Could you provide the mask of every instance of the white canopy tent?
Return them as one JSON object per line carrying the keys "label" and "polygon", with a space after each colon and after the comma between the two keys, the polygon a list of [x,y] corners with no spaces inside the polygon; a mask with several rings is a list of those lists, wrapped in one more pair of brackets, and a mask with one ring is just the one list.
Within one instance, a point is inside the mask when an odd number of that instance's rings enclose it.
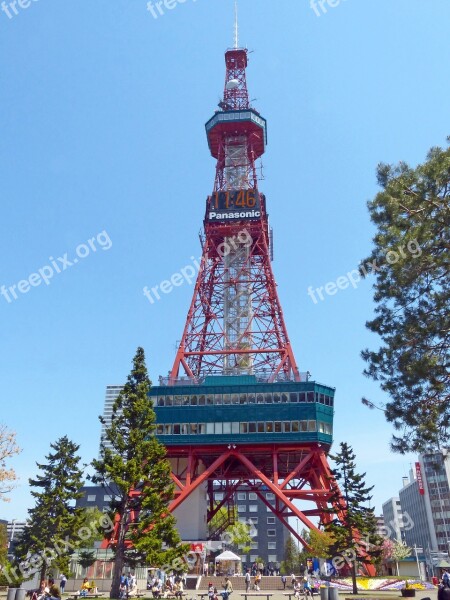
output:
{"label": "white canopy tent", "polygon": [[[216,563],[220,563],[220,571],[225,575],[232,575],[236,574],[240,572],[240,565],[241,559],[239,556],[228,550],[226,550],[216,557],[215,560]],[[218,570],[216,565],[216,571]]]}
{"label": "white canopy tent", "polygon": [[227,550],[222,553],[215,558],[216,562],[233,561],[241,561],[241,558],[237,555],[232,552]]}

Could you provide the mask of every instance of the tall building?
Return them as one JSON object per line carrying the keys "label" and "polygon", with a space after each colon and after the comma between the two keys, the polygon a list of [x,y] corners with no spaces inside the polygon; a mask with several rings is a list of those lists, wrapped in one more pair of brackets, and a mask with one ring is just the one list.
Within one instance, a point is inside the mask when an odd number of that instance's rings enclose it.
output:
{"label": "tall building", "polygon": [[14,549],[23,531],[27,521],[20,521],[13,519],[7,523],[8,552],[8,557],[12,557],[14,554]]}
{"label": "tall building", "polygon": [[408,477],[403,477],[403,485],[398,498],[392,498],[383,505],[383,511],[387,532],[391,539],[398,539],[414,550],[420,561],[426,562],[428,575],[439,573],[437,566],[440,561],[447,560],[450,552],[450,457],[447,449],[420,455]]}
{"label": "tall building", "polygon": [[403,519],[401,506],[399,497],[392,497],[382,505],[382,509],[383,513],[386,535],[392,540],[402,541],[402,527]]}
{"label": "tall building", "polygon": [[450,458],[448,450],[443,450],[438,452],[425,454],[419,457],[420,475],[422,480],[421,491],[424,497],[429,524],[435,535],[437,546],[436,550],[449,553],[450,548]]}
{"label": "tall building", "polygon": [[[113,404],[119,395],[123,388],[123,386],[115,385],[108,385],[106,388],[104,407],[103,414],[103,418],[105,422],[101,428],[101,440],[104,439],[105,429],[110,424],[111,420]],[[107,441],[104,445],[108,446]]]}
{"label": "tall building", "polygon": [[419,483],[415,476],[415,472],[411,468],[409,478],[403,478],[403,487],[399,492],[399,496],[403,517],[403,539],[407,546],[412,548],[416,547],[423,548],[425,552],[429,549],[433,550],[437,548],[437,542],[434,530],[430,525],[425,495],[421,492],[425,488],[419,487]]}

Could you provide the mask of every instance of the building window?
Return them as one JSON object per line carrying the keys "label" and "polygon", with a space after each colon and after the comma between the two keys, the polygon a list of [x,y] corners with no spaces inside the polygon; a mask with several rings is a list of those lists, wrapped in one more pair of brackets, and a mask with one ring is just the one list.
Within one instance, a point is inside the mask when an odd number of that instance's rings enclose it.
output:
{"label": "building window", "polygon": [[224,496],[224,494],[220,492],[216,492],[214,495],[216,501],[220,501],[223,500]]}
{"label": "building window", "polygon": [[275,499],[275,495],[272,493],[266,493],[266,498],[267,500],[271,500]]}
{"label": "building window", "polygon": [[245,555],[241,555],[241,561],[242,563],[246,563],[247,561],[247,556]]}
{"label": "building window", "polygon": [[104,495],[104,502],[111,502],[112,500],[112,495]]}
{"label": "building window", "polygon": [[247,520],[252,523],[254,525],[258,524],[258,517],[252,517]]}
{"label": "building window", "polygon": [[256,562],[256,561],[258,558],[259,557],[258,554],[253,554],[255,555],[250,555],[250,562],[252,563]]}
{"label": "building window", "polygon": [[251,549],[258,549],[258,542],[251,542]]}
{"label": "building window", "polygon": [[253,513],[258,512],[258,506],[256,505],[249,505],[249,512]]}
{"label": "building window", "polygon": [[238,501],[242,501],[246,500],[246,493],[240,492],[238,492],[237,497]]}
{"label": "building window", "polygon": [[268,556],[268,560],[269,564],[271,561],[272,563],[277,562],[277,555],[273,554],[269,554]]}
{"label": "building window", "polygon": [[274,529],[268,529],[267,532],[267,536],[270,537],[275,537],[276,535],[276,530]]}
{"label": "building window", "polygon": [[276,542],[268,542],[268,547],[267,545],[268,550],[276,550]]}
{"label": "building window", "polygon": [[246,512],[246,510],[247,510],[245,505],[239,505],[237,506],[238,512]]}
{"label": "building window", "polygon": [[257,500],[257,495],[258,494],[250,492],[252,493],[249,493],[249,500]]}
{"label": "building window", "polygon": [[96,495],[88,495],[87,498],[87,502],[95,502],[96,498]]}
{"label": "building window", "polygon": [[267,524],[271,525],[275,525],[275,517],[267,517]]}

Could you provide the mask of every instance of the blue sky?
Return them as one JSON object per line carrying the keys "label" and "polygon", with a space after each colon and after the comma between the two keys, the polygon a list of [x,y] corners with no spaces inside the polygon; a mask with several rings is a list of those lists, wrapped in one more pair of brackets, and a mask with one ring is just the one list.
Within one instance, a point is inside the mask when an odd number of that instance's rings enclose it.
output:
{"label": "blue sky", "polygon": [[[224,50],[232,44],[232,0],[187,0],[155,19],[142,0],[96,0],[92,2],[33,0],[27,8],[0,12],[1,107],[0,184],[0,286],[17,285],[55,261],[49,284],[23,286],[16,299],[0,296],[1,341],[0,345],[1,421],[16,431],[23,453],[12,462],[22,480],[8,503],[0,506],[0,518],[24,518],[31,502],[26,483],[54,440],[65,434],[81,445],[82,460],[89,462],[97,453],[105,385],[124,383],[137,345],[144,346],[153,382],[171,368],[193,289],[187,283],[151,306],[141,290],[159,284],[199,256],[199,234],[207,195],[212,191],[215,163],[208,153],[203,123],[213,114],[224,84]],[[268,120],[269,142],[260,189],[266,193],[275,239],[275,272],[288,329],[301,372],[309,369],[316,380],[336,387],[335,442],[349,441],[370,484],[375,484],[374,500],[376,507],[396,493],[412,458],[389,454],[390,429],[379,412],[370,412],[359,404],[362,395],[380,403],[387,400],[376,385],[363,377],[360,350],[378,342],[363,326],[373,313],[371,280],[314,303],[306,292],[349,273],[370,250],[373,233],[365,203],[377,193],[375,172],[378,161],[419,163],[432,145],[444,145],[448,133],[448,74],[450,4],[445,0],[344,0],[317,16],[307,1],[240,0],[241,42],[251,50],[248,80],[254,104]]]}

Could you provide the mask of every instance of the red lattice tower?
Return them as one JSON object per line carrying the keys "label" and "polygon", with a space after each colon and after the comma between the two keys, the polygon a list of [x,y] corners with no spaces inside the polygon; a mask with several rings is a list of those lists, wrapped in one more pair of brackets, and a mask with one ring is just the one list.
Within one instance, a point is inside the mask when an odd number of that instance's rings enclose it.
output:
{"label": "red lattice tower", "polygon": [[265,198],[259,191],[255,161],[265,152],[266,138],[266,122],[257,111],[250,107],[246,79],[247,49],[233,49],[226,52],[226,76],[223,100],[219,103],[220,109],[206,125],[210,152],[217,160],[214,194],[207,199],[201,266],[182,338],[171,373],[173,381],[180,376],[180,366],[188,377],[198,378],[208,375],[227,375],[266,373],[270,382],[281,376],[299,381],[300,376],[290,344],[271,266],[269,229]]}
{"label": "red lattice tower", "polygon": [[[336,492],[336,485],[326,457],[331,446],[335,389],[312,381],[299,373],[288,336],[272,270],[270,240],[265,196],[259,192],[256,163],[266,149],[266,120],[250,106],[246,80],[247,50],[235,47],[225,53],[226,71],[224,95],[215,114],[206,124],[209,148],[217,163],[213,193],[207,199],[202,242],[202,260],[183,334],[171,373],[150,390],[157,419],[157,436],[166,447],[176,494],[168,509],[177,516],[182,504],[195,511],[206,496],[205,515],[209,523],[223,506],[233,515],[234,497],[239,488],[253,492],[303,545],[308,545],[290,519],[295,518],[307,528],[316,529],[332,519],[331,512],[345,517],[345,501]],[[215,502],[214,490],[218,485],[224,494],[220,503]],[[274,501],[268,502],[266,491],[273,495]],[[112,542],[118,537],[116,524]],[[368,566],[367,572],[374,575],[374,569]]]}

